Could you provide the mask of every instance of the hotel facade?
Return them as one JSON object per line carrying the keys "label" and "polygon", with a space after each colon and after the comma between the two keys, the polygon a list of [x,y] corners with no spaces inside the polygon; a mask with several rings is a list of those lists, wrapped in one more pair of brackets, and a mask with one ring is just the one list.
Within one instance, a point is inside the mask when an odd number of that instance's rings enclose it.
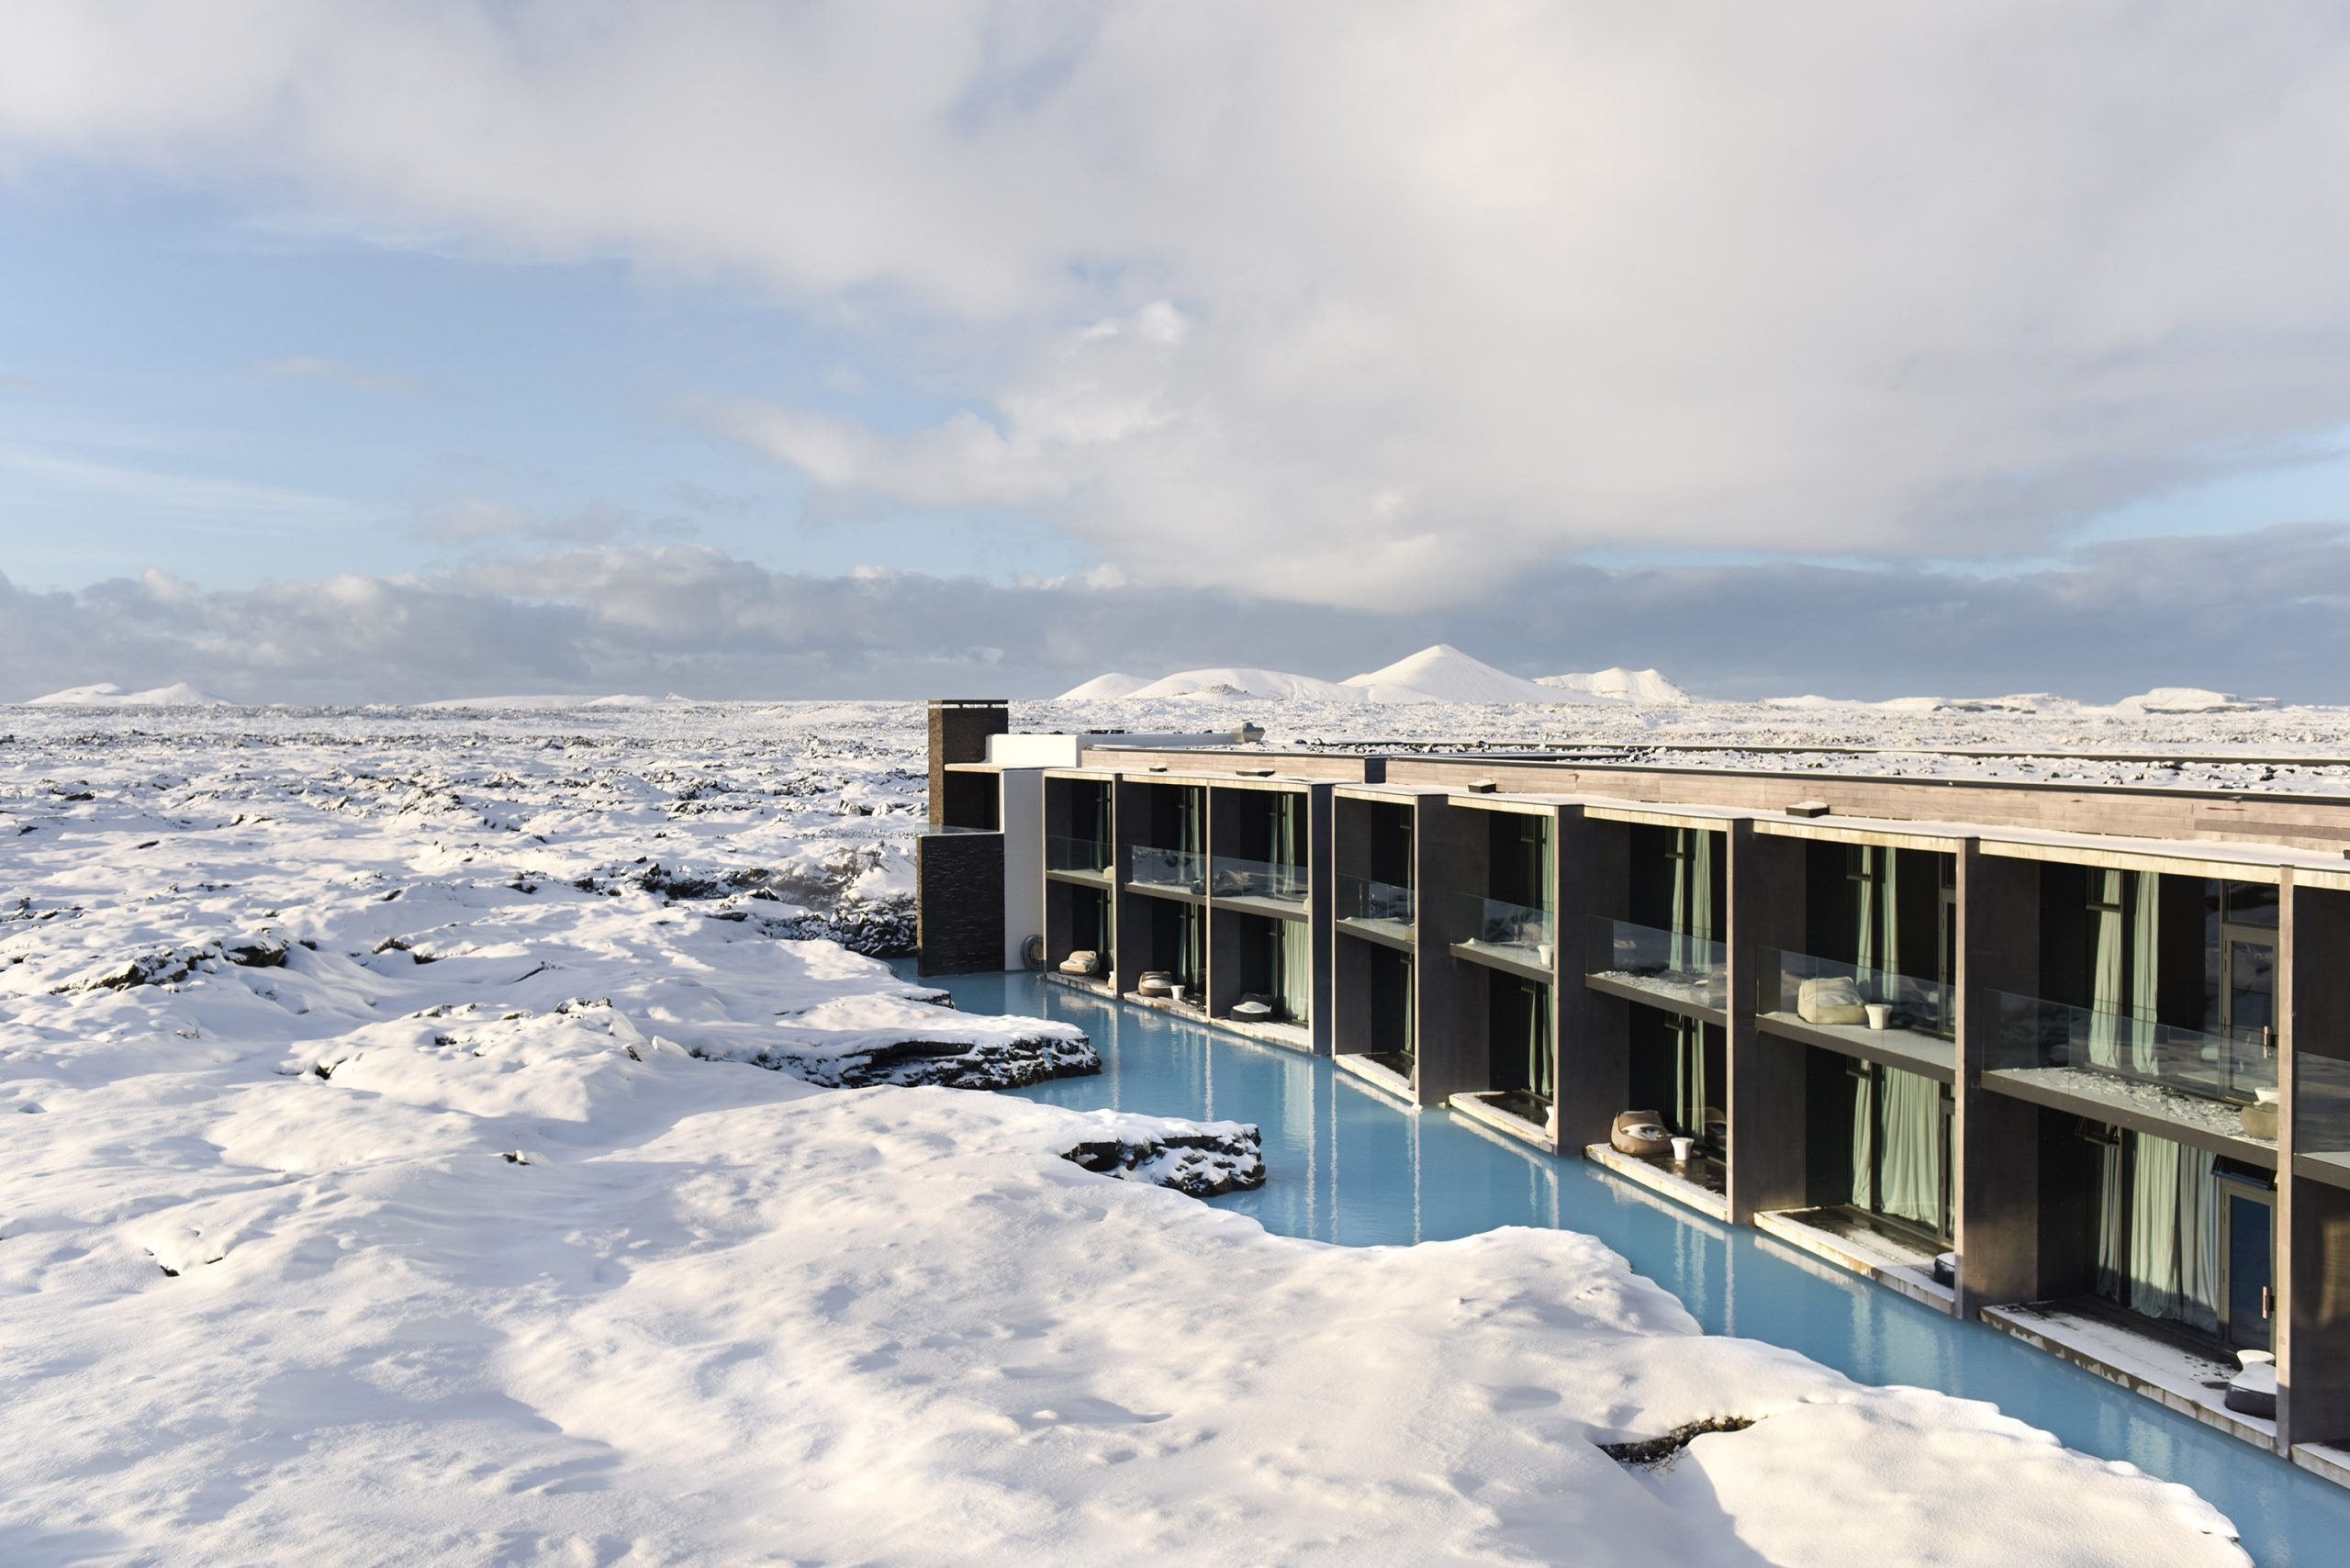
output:
{"label": "hotel facade", "polygon": [[[1066,985],[1320,1056],[1404,1107],[1446,1109],[1548,1152],[1586,1159],[1718,1224],[1747,1226],[1944,1313],[1990,1325],[2350,1484],[2350,798],[1597,761],[1566,755],[1270,751],[1219,736],[1012,735],[1002,702],[942,701],[930,707],[932,828],[917,847],[922,969],[934,974],[1032,968]],[[2229,1374],[2274,1357],[2273,1415]]]}

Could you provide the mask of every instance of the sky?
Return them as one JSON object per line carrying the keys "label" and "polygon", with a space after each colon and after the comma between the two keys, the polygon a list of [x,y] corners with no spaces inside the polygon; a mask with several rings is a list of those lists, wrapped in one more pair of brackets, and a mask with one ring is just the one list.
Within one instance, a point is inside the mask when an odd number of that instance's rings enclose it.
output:
{"label": "sky", "polygon": [[88,682],[195,685],[248,700],[413,700],[510,692],[677,691],[699,697],[1046,695],[1092,675],[1236,663],[1341,678],[1444,640],[1523,675],[1651,665],[1704,695],[2121,695],[2165,684],[2350,703],[2350,15],[2332,4],[1825,5],[1203,4],[288,3],[16,3],[0,11],[0,701]]}

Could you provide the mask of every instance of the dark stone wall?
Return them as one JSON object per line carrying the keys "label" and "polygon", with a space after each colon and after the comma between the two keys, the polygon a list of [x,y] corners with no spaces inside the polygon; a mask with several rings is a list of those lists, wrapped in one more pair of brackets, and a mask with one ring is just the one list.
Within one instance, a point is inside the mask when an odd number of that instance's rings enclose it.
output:
{"label": "dark stone wall", "polygon": [[1004,840],[1001,834],[924,835],[916,839],[919,971],[939,975],[998,971],[1003,968]]}
{"label": "dark stone wall", "polygon": [[987,737],[1009,732],[1008,704],[1001,700],[934,700],[928,706],[928,745],[930,819],[934,824],[995,826],[996,823],[960,823],[950,812],[951,795],[946,770],[947,764],[985,762]]}

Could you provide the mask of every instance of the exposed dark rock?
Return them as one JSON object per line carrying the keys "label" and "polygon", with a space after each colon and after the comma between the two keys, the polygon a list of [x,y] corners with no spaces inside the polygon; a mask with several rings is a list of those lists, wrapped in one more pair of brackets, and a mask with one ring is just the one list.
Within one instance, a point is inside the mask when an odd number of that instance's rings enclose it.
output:
{"label": "exposed dark rock", "polygon": [[[828,939],[867,956],[889,958],[911,955],[917,946],[915,910],[910,896],[871,902],[845,897],[846,873],[830,878],[809,878],[756,867],[733,868],[713,875],[694,874],[650,861],[642,871],[622,880],[672,902],[731,899],[803,905],[797,913],[755,916],[766,935],[784,939]],[[571,884],[581,891],[608,890],[590,874]],[[731,909],[716,912],[718,917],[740,922],[753,917],[745,912]]]}
{"label": "exposed dark rock", "polygon": [[1102,1070],[1101,1058],[1085,1037],[1050,1035],[984,1042],[903,1041],[856,1052],[795,1052],[788,1049],[765,1052],[751,1060],[756,1065],[791,1074],[825,1087],[925,1086],[986,1090],[1023,1087],[1054,1079],[1093,1074]]}
{"label": "exposed dark rock", "polygon": [[1596,1445],[1612,1458],[1628,1466],[1639,1468],[1664,1467],[1696,1437],[1711,1433],[1741,1431],[1755,1424],[1751,1418],[1734,1417],[1718,1417],[1687,1423],[1654,1439]]}
{"label": "exposed dark rock", "polygon": [[286,944],[274,938],[257,937],[223,944],[222,953],[229,962],[239,967],[265,969],[285,967],[288,949]]}
{"label": "exposed dark rock", "polygon": [[148,982],[150,973],[144,964],[137,960],[128,961],[84,982],[85,989],[128,990]]}
{"label": "exposed dark rock", "polygon": [[1062,1156],[1088,1170],[1168,1187],[1199,1198],[1261,1186],[1266,1179],[1259,1127],[1253,1124],[1191,1124],[1170,1122],[1165,1134],[1138,1142],[1113,1139],[1081,1143]]}

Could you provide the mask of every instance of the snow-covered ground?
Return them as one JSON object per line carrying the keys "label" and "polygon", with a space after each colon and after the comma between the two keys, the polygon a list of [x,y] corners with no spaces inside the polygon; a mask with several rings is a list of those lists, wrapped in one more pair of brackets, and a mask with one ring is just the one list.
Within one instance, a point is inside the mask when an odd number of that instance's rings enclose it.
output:
{"label": "snow-covered ground", "polygon": [[[0,1559],[13,1562],[1094,1562],[1182,1559],[1294,1562],[2240,1563],[2224,1521],[2184,1489],[2075,1454],[1987,1407],[1915,1390],[1867,1388],[1776,1348],[1702,1335],[1677,1304],[1586,1237],[1521,1229],[1419,1248],[1342,1249],[1269,1236],[1248,1219],[1064,1158],[1214,1133],[941,1088],[823,1089],[756,1060],[815,1070],[905,1041],[1033,1042],[1055,1026],[947,1013],[874,960],[795,933],[842,930],[879,949],[901,938],[908,839],[922,801],[917,705],[345,711],[16,710],[0,722]],[[1628,1468],[1598,1450],[1718,1417],[1755,1423],[1696,1438],[1669,1467]],[[1512,719],[1414,713],[1460,731]]]}

